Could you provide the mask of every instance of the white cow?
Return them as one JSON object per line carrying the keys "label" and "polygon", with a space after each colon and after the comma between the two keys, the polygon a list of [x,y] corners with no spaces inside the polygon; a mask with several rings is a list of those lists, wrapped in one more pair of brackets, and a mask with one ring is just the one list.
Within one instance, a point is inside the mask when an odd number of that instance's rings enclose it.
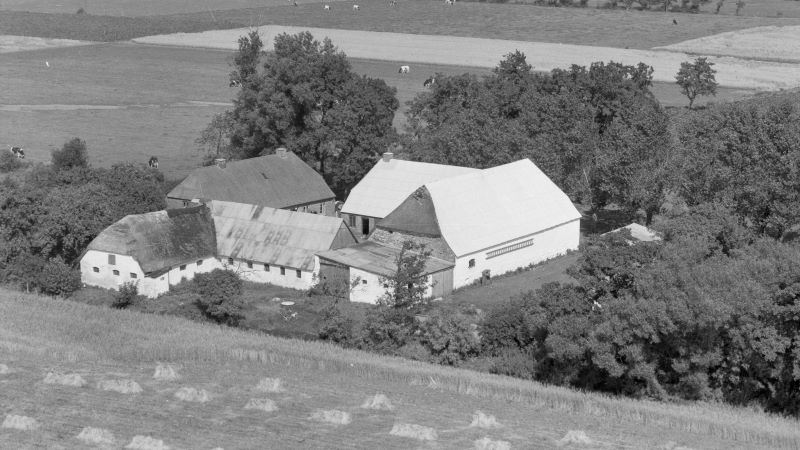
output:
{"label": "white cow", "polygon": [[359,10],[359,5],[355,4],[353,6],[353,10],[355,11]]}
{"label": "white cow", "polygon": [[326,5],[328,4],[324,5],[324,10],[329,11],[331,9],[330,5]]}
{"label": "white cow", "polygon": [[402,65],[404,66],[400,66],[398,73],[405,74],[409,73],[410,71],[410,66],[406,65]]}

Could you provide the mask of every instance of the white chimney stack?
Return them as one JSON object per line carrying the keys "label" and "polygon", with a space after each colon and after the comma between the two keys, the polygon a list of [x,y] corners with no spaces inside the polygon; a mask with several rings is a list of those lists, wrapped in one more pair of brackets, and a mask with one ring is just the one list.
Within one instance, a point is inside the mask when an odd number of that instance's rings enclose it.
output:
{"label": "white chimney stack", "polygon": [[224,169],[226,166],[226,159],[224,158],[217,158],[215,159],[214,160],[214,164],[218,167],[222,169]]}
{"label": "white chimney stack", "polygon": [[391,161],[393,157],[393,153],[391,152],[386,152],[384,153],[382,158],[384,162],[389,162]]}
{"label": "white chimney stack", "polygon": [[279,157],[283,159],[287,158],[287,149],[283,147],[281,147],[276,149],[276,153]]}

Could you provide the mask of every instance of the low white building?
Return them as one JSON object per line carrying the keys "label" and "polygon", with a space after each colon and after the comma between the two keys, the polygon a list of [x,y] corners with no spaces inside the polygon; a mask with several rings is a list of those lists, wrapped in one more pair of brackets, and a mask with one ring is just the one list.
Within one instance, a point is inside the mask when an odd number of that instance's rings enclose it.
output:
{"label": "low white building", "polygon": [[141,295],[153,298],[168,291],[170,287],[184,280],[193,278],[196,273],[207,272],[219,267],[216,257],[216,243],[213,223],[208,208],[201,206],[190,208],[162,211],[126,216],[103,231],[89,244],[80,261],[82,283],[88,285],[117,290],[122,283],[131,282],[136,284]]}
{"label": "low white building", "polygon": [[[367,242],[354,247],[319,254],[321,259],[348,268],[351,280],[369,267],[396,268],[394,254],[406,239],[424,245],[433,252],[430,258],[448,263],[447,268],[432,273],[438,273],[432,296],[447,295],[451,290],[473,283],[486,274],[493,276],[541,262],[577,249],[579,244],[580,214],[566,195],[540,170],[528,158],[513,163],[429,182],[411,192],[394,210],[378,221]],[[350,296],[353,301],[377,301],[376,291],[363,290]]]}

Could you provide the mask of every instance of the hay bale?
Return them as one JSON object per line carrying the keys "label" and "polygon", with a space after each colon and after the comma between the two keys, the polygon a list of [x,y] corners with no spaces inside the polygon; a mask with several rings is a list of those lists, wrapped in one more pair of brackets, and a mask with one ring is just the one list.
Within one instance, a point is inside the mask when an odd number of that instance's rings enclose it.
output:
{"label": "hay bale", "polygon": [[132,440],[125,448],[131,449],[142,450],[168,450],[171,448],[169,446],[165,445],[163,441],[147,436],[137,435],[132,438]]}
{"label": "hay bale", "polygon": [[4,428],[20,430],[25,431],[34,430],[40,427],[38,422],[34,419],[30,417],[17,415],[7,415],[4,420],[1,427]]}
{"label": "hay bale", "polygon": [[97,389],[108,391],[112,391],[125,394],[134,394],[141,393],[142,389],[139,384],[132,380],[102,380],[97,383]]}
{"label": "hay bale", "polygon": [[167,364],[161,364],[159,363],[156,368],[153,377],[154,379],[162,381],[173,381],[179,379],[180,377],[175,366]]}
{"label": "hay bale", "polygon": [[500,440],[493,440],[488,437],[484,437],[484,438],[474,441],[474,446],[475,450],[510,450],[511,446],[509,442]]}
{"label": "hay bale", "polygon": [[250,410],[254,409],[257,410],[261,410],[267,412],[273,412],[278,410],[276,403],[272,400],[268,398],[251,398],[245,406],[244,409]]}
{"label": "hay bale", "polygon": [[498,428],[502,425],[497,421],[496,417],[492,415],[488,415],[479,410],[477,410],[473,415],[473,419],[469,427],[476,427],[485,429],[489,429]]}
{"label": "hay bale", "polygon": [[415,424],[399,423],[394,425],[390,432],[390,435],[411,438],[426,441],[433,441],[438,438],[436,430],[432,428]]}
{"label": "hay bale", "polygon": [[383,394],[379,393],[366,399],[360,407],[366,409],[379,410],[390,411],[394,409],[394,407],[388,397]]}
{"label": "hay bale", "polygon": [[48,372],[43,381],[46,384],[55,384],[67,386],[82,387],[86,386],[88,383],[78,374],[63,374],[51,372]]}
{"label": "hay bale", "polygon": [[209,401],[210,397],[207,391],[203,389],[198,390],[194,388],[188,387],[182,387],[175,393],[175,397],[182,401],[193,402],[198,402],[203,403]]}
{"label": "hay bale", "polygon": [[571,444],[579,444],[588,445],[592,444],[592,442],[585,433],[584,431],[578,430],[569,430],[562,439],[556,442],[559,446]]}
{"label": "hay bale", "polygon": [[104,444],[109,445],[114,444],[115,438],[112,432],[106,429],[89,427],[85,427],[75,438],[90,444]]}
{"label": "hay bale", "polygon": [[0,363],[0,375],[4,375],[10,373],[10,371],[9,367],[5,364]]}
{"label": "hay bale", "polygon": [[256,387],[256,390],[261,391],[259,392],[274,393],[283,392],[284,390],[281,378],[270,378],[268,377],[261,380]]}
{"label": "hay bale", "polygon": [[317,410],[312,414],[311,419],[317,421],[325,422],[337,425],[347,425],[351,423],[351,417],[349,413],[343,411],[337,410]]}

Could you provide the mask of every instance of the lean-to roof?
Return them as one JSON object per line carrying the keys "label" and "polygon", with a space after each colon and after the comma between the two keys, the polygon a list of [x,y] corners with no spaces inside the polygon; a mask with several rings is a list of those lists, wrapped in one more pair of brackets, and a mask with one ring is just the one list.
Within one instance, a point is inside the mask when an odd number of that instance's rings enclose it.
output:
{"label": "lean-to roof", "polygon": [[[390,276],[397,272],[397,259],[400,253],[400,249],[383,245],[372,241],[366,241],[356,245],[335,250],[321,252],[317,254],[320,258],[363,270],[377,275]],[[430,274],[439,272],[453,267],[454,263],[433,257],[427,257],[424,274]]]}

